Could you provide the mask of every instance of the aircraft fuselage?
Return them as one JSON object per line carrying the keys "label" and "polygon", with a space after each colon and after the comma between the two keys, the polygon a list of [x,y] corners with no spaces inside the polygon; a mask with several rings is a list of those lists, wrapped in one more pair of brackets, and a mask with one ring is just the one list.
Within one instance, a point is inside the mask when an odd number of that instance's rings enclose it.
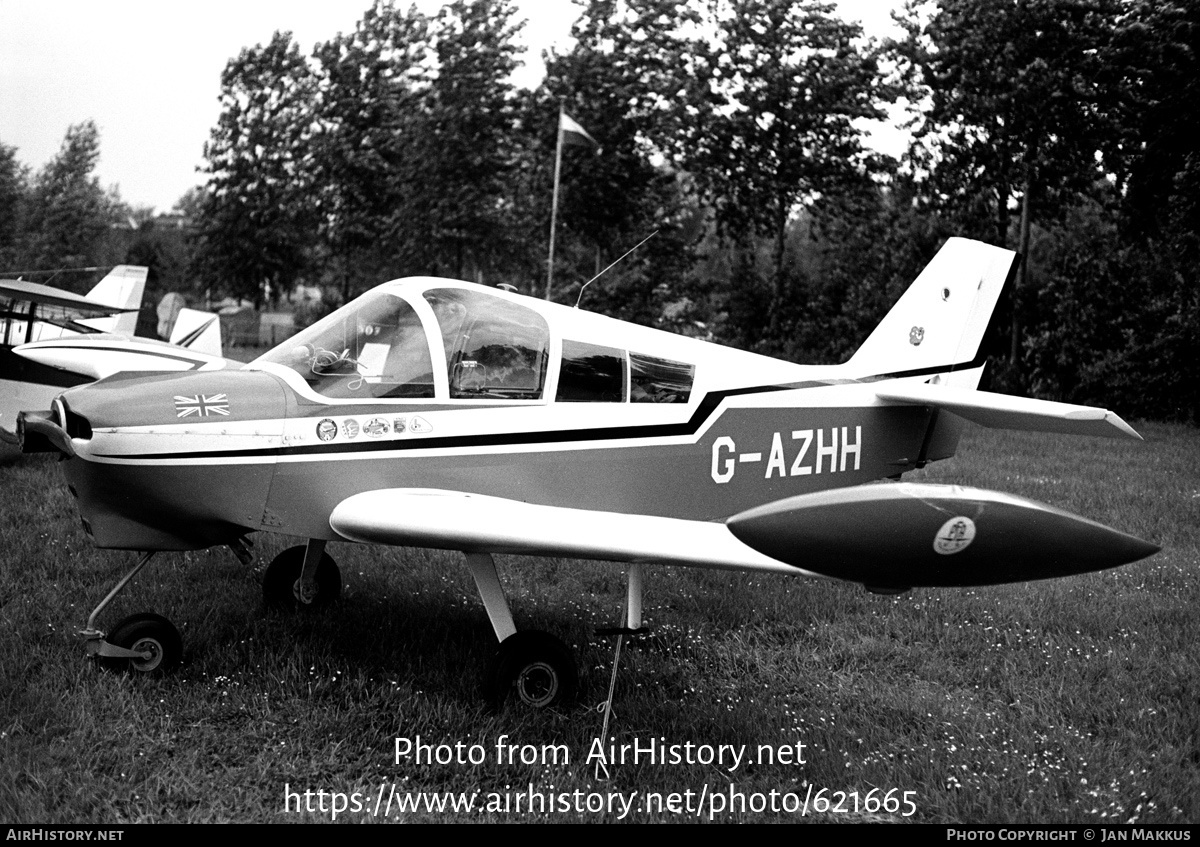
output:
{"label": "aircraft fuselage", "polygon": [[712,521],[779,498],[892,477],[919,464],[933,415],[923,408],[880,405],[864,383],[861,405],[846,405],[848,385],[814,381],[707,395],[683,407],[586,404],[408,401],[319,404],[301,395],[278,374],[248,371],[119,378],[68,392],[63,398],[76,455],[63,465],[87,528],[98,546],[125,549],[196,549],[229,542],[250,531],[269,530],[302,537],[338,540],[328,518],[338,503],[362,491],[394,487],[442,489],[511,498],[537,504]]}

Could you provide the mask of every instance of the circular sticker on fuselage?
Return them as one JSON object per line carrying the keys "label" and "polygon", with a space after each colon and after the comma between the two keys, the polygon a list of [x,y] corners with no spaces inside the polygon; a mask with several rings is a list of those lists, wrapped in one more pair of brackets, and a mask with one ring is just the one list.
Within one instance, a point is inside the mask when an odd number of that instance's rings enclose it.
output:
{"label": "circular sticker on fuselage", "polygon": [[360,428],[356,419],[346,419],[343,424],[343,427],[346,437],[351,439],[355,438],[359,434]]}
{"label": "circular sticker on fuselage", "polygon": [[942,555],[951,555],[960,552],[970,545],[975,538],[976,530],[974,522],[970,518],[963,516],[959,516],[946,521],[936,534],[933,545],[935,551]]}
{"label": "circular sticker on fuselage", "polygon": [[316,433],[321,441],[331,441],[336,437],[338,429],[337,425],[332,419],[323,419],[317,424]]}

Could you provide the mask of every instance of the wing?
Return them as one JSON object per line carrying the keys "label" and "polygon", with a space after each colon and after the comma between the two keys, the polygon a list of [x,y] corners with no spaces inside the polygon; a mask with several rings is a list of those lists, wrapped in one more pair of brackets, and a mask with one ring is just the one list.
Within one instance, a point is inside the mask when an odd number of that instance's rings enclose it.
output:
{"label": "wing", "polygon": [[1068,404],[974,390],[926,384],[882,387],[876,390],[876,397],[887,402],[927,405],[942,409],[985,427],[1112,437],[1128,437],[1141,440],[1141,436],[1116,414],[1101,408]]}
{"label": "wing", "polygon": [[334,508],[329,521],[334,531],[347,539],[367,543],[440,548],[466,551],[571,557],[624,562],[643,562],[817,576],[761,554],[735,537],[724,523],[697,521],[538,505],[497,497],[451,491],[420,489],[383,489],[351,496]]}
{"label": "wing", "polygon": [[984,490],[928,484],[880,484],[801,495],[744,512],[720,523],[536,505],[497,497],[440,490],[388,489],[356,494],[336,506],[329,520],[333,530],[348,540],[369,543],[442,548],[474,552],[513,553],[732,569],[842,579],[889,591],[919,586],[981,585],[1055,577],[1116,566],[1153,554],[1158,546],[1041,503]]}
{"label": "wing", "polygon": [[114,306],[63,290],[21,280],[0,280],[0,296],[18,302],[27,302],[67,309],[79,315],[105,316],[137,311],[137,307],[129,308],[121,306]]}

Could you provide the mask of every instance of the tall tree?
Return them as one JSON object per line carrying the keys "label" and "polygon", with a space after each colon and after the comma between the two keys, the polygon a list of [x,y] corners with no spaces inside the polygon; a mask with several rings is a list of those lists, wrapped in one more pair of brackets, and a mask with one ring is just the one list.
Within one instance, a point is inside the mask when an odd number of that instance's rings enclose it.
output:
{"label": "tall tree", "polygon": [[[1030,229],[1035,217],[1050,218],[1099,179],[1098,154],[1113,144],[1117,131],[1115,121],[1122,92],[1120,79],[1105,64],[1121,7],[1118,0],[938,0],[909,6],[908,39],[901,52],[914,69],[928,99],[917,133],[922,166],[930,172],[932,191],[960,209],[984,196],[991,210],[994,243],[1008,246],[1014,205],[1020,208],[1017,248],[1027,255]],[[1011,361],[1017,363],[1020,344],[1020,309],[1014,307],[1011,325]],[[1023,288],[1029,263],[1023,263],[1018,289]]]}
{"label": "tall tree", "polygon": [[91,120],[69,127],[59,152],[34,178],[26,205],[24,248],[18,262],[31,268],[76,267],[103,264],[105,241],[112,219],[112,205],[94,172],[100,156],[99,131]]}
{"label": "tall tree", "polygon": [[[376,0],[353,30],[316,47],[314,56],[321,79],[317,92],[318,126],[315,168],[322,239],[330,251],[334,274],[345,294],[383,276],[424,270],[406,266],[407,259],[398,212],[405,199],[404,162],[413,157],[409,129],[412,115],[420,111],[432,71],[429,53],[429,18],[412,6],[404,13],[386,0]],[[408,167],[409,172],[420,172],[419,164]]]}
{"label": "tall tree", "polygon": [[518,64],[517,25],[512,0],[451,3],[431,19],[413,7],[401,12],[391,0],[376,0],[353,32],[318,47],[315,56],[323,74],[319,94],[321,126],[319,154],[323,226],[333,255],[347,267],[365,262],[364,272],[427,273],[473,276],[497,270],[506,251],[506,196],[513,154],[514,125],[512,73]]}
{"label": "tall tree", "polygon": [[415,156],[407,159],[405,178],[407,193],[405,230],[413,253],[431,270],[461,276],[493,271],[501,267],[507,236],[506,184],[514,161],[514,90],[510,78],[519,63],[520,48],[515,39],[523,24],[515,21],[513,0],[458,0],[441,8],[432,28],[432,51],[437,67],[421,109],[413,118],[408,138]]}
{"label": "tall tree", "polygon": [[1200,257],[1200,114],[1194,106],[1200,98],[1200,4],[1135,0],[1122,18],[1112,51],[1105,58],[1110,67],[1118,68],[1129,81],[1120,155],[1109,158],[1110,169],[1125,176],[1128,190],[1124,194],[1126,227],[1136,236],[1171,240],[1175,249],[1191,253],[1193,259]]}
{"label": "tall tree", "polygon": [[786,298],[785,245],[789,220],[804,202],[857,182],[876,164],[863,147],[863,134],[856,120],[881,117],[882,89],[876,59],[863,41],[861,28],[835,17],[833,4],[816,0],[730,0],[717,4],[718,41],[705,55],[705,68],[694,101],[712,103],[708,121],[695,121],[689,164],[705,186],[723,232],[739,243],[758,235],[772,239],[772,316]]}
{"label": "tall tree", "polygon": [[538,252],[544,258],[549,221],[553,164],[560,107],[598,139],[602,149],[570,148],[564,151],[555,275],[566,284],[556,287],[563,299],[574,299],[581,284],[651,233],[658,234],[588,290],[588,306],[644,323],[660,323],[666,307],[679,301],[690,265],[693,211],[678,164],[683,143],[679,130],[683,106],[681,98],[699,43],[692,33],[701,18],[692,6],[661,0],[590,0],[573,28],[574,47],[568,54],[548,56],[546,82],[527,105],[525,114],[539,187]]}
{"label": "tall tree", "polygon": [[200,275],[218,290],[259,301],[268,285],[277,289],[290,285],[303,268],[315,231],[311,159],[315,78],[289,33],[277,32],[268,44],[245,49],[227,65],[222,75],[221,115],[205,148],[206,196],[198,223]]}
{"label": "tall tree", "polygon": [[26,168],[19,163],[16,157],[17,148],[0,143],[0,269],[14,268],[19,252],[22,227],[23,210],[28,190],[28,178]]}

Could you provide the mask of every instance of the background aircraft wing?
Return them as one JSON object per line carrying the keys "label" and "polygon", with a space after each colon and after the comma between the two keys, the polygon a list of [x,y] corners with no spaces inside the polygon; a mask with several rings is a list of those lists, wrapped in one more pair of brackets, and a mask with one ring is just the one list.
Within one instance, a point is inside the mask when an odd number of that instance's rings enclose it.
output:
{"label": "background aircraft wing", "polygon": [[979,425],[994,428],[1142,439],[1140,435],[1114,412],[1104,409],[931,384],[889,386],[878,388],[875,396],[887,402],[925,405],[943,409]]}
{"label": "background aircraft wing", "polygon": [[102,316],[116,315],[125,312],[137,312],[139,307],[116,306],[103,303],[67,291],[36,283],[19,280],[0,280],[0,296],[11,300],[53,306],[71,310],[79,315]]}
{"label": "background aircraft wing", "polygon": [[17,355],[40,364],[93,379],[101,379],[118,373],[201,370],[211,370],[241,367],[241,363],[221,357],[152,339],[109,334],[93,334],[33,342],[16,347],[13,352]]}

